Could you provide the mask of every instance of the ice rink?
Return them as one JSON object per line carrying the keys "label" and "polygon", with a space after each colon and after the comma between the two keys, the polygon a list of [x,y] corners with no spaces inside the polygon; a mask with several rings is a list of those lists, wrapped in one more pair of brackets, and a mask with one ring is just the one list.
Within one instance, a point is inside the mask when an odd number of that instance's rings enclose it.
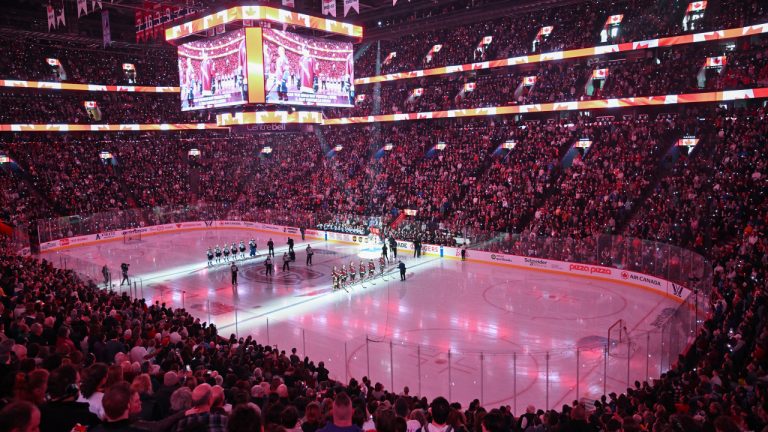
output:
{"label": "ice rink", "polygon": [[[125,291],[129,288],[119,286],[119,263],[128,262],[135,295],[186,309],[204,321],[214,322],[222,336],[251,334],[262,343],[274,344],[287,351],[294,347],[315,362],[324,361],[334,379],[345,380],[366,375],[399,393],[407,384],[412,393],[432,397],[440,394],[465,403],[477,397],[487,406],[510,404],[517,413],[532,403],[538,408],[558,407],[577,398],[598,398],[604,390],[620,392],[630,383],[657,377],[675,356],[663,353],[664,337],[659,325],[679,306],[679,302],[653,292],[619,284],[447,258],[400,256],[407,267],[407,281],[401,282],[393,262],[383,276],[343,291],[331,291],[332,267],[378,254],[378,248],[312,240],[314,266],[305,265],[306,242],[295,236],[297,258],[288,271],[282,271],[282,253],[287,250],[287,236],[271,236],[276,245],[275,276],[266,277],[264,263],[269,235],[248,230],[228,229],[145,236],[139,243],[125,244],[120,240],[42,254],[57,265],[73,268],[101,281],[100,270],[105,263],[111,270],[114,289]],[[259,258],[239,260],[239,284],[233,288],[228,264],[207,267],[205,252],[208,247],[253,239],[257,241]],[[609,327],[623,318],[630,338],[611,338],[609,353],[605,349]]]}

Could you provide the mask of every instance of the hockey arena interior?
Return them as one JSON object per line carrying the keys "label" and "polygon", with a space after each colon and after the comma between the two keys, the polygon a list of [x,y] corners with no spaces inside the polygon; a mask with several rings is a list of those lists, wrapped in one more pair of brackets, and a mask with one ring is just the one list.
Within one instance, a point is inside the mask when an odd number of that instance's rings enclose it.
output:
{"label": "hockey arena interior", "polygon": [[0,432],[141,431],[200,432],[768,432],[768,162],[768,3],[758,0],[256,0],[6,0],[0,22]]}

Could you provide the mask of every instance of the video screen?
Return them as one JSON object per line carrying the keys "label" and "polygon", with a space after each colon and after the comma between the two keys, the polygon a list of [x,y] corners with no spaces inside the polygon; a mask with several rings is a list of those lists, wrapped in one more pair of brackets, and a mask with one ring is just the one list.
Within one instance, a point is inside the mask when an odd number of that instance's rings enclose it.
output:
{"label": "video screen", "polygon": [[189,42],[178,47],[178,61],[182,111],[222,107],[248,103],[246,43],[245,31],[241,29],[215,37],[199,41]]}
{"label": "video screen", "polygon": [[263,30],[263,47],[266,103],[317,106],[354,106],[353,50],[352,43],[325,40],[267,28]]}

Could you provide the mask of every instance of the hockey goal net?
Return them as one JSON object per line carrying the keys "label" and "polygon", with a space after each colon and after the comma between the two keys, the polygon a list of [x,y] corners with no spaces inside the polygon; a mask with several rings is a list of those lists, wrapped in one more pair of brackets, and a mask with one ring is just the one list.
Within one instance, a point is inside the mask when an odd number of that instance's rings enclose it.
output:
{"label": "hockey goal net", "polygon": [[141,242],[141,232],[127,232],[123,234],[123,238],[124,244],[130,244],[137,243]]}

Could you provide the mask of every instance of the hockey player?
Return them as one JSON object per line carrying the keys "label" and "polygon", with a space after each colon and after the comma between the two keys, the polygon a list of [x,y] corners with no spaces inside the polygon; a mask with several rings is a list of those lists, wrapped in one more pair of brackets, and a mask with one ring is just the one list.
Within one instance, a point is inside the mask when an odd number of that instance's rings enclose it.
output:
{"label": "hockey player", "polygon": [[220,247],[218,246],[220,245],[216,245],[215,249],[216,263],[219,263],[221,260],[222,252]]}
{"label": "hockey player", "polygon": [[257,245],[254,239],[251,239],[249,243],[250,253],[250,257],[255,257],[256,255],[256,251]]}
{"label": "hockey player", "polygon": [[365,264],[363,260],[360,260],[359,267],[359,273],[361,281],[365,279],[366,273],[366,268]]}
{"label": "hockey player", "polygon": [[206,264],[209,266],[213,266],[214,253],[210,247],[209,247],[206,252],[207,258],[208,263]]}
{"label": "hockey player", "polygon": [[385,259],[383,255],[379,257],[379,263],[380,275],[383,275],[385,267]]}
{"label": "hockey player", "polygon": [[368,263],[368,275],[369,279],[372,279],[374,277],[375,271],[375,265],[373,260],[371,258]]}
{"label": "hockey player", "polygon": [[332,273],[332,289],[334,290],[338,290],[339,288],[339,273],[336,267],[334,266]]}
{"label": "hockey player", "polygon": [[340,271],[340,283],[341,287],[342,287],[346,286],[347,280],[348,275],[347,272],[345,265],[342,264]]}
{"label": "hockey player", "polygon": [[239,250],[241,259],[244,259],[245,257],[245,253],[246,247],[244,243],[244,241],[240,241],[239,246]]}
{"label": "hockey player", "polygon": [[229,248],[225,243],[222,249],[224,262],[228,262],[229,260],[229,256],[230,252]]}
{"label": "hockey player", "polygon": [[350,285],[354,284],[355,283],[356,275],[356,268],[353,262],[351,260],[349,267]]}
{"label": "hockey player", "polygon": [[232,260],[235,261],[237,260],[237,256],[238,250],[237,245],[233,242],[231,245],[231,249],[230,249]]}

